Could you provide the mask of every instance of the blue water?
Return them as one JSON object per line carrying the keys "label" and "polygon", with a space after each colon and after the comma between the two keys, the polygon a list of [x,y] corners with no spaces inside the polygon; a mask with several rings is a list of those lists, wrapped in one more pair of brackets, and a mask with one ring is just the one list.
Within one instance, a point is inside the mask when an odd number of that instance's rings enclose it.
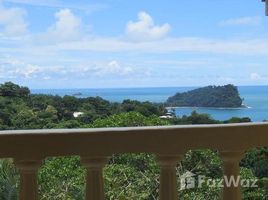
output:
{"label": "blue water", "polygon": [[[37,94],[47,94],[64,96],[65,95],[72,95],[79,92],[83,94],[79,97],[99,96],[110,101],[116,102],[120,102],[125,99],[130,99],[142,101],[160,102],[164,102],[168,97],[173,95],[178,92],[182,92],[194,89],[194,87],[167,87],[165,88],[134,88],[102,89],[38,89],[32,90],[32,93]],[[188,115],[194,110],[200,113],[206,113],[211,115],[215,119],[221,120],[225,120],[234,117],[250,117],[254,121],[259,121],[268,120],[268,86],[242,86],[238,87],[241,97],[244,98],[244,104],[250,108],[227,109],[207,108],[176,108],[176,114],[179,116]]]}

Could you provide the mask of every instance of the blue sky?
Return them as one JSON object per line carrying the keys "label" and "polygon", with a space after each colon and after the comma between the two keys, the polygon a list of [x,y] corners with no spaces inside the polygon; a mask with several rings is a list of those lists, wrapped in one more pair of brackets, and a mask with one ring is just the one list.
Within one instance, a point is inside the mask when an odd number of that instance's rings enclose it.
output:
{"label": "blue sky", "polygon": [[185,86],[221,85],[231,83],[237,85],[268,85],[268,17],[264,17],[264,4],[259,0],[217,0],[187,1],[169,0],[165,1],[145,0],[97,0],[0,0],[0,82],[11,81],[34,88],[89,88],[134,87]]}

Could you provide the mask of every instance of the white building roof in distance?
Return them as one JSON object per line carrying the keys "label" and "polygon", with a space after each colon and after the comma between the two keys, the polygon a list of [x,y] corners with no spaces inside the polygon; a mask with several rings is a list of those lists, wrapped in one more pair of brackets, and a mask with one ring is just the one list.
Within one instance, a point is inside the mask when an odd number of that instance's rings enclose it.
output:
{"label": "white building roof in distance", "polygon": [[85,113],[81,112],[74,112],[73,115],[76,119],[77,118]]}

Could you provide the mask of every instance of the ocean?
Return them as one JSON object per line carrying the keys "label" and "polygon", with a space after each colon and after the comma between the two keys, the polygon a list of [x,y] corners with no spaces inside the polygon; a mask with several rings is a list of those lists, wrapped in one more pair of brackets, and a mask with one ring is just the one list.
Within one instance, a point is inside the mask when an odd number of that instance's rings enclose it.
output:
{"label": "ocean", "polygon": [[[195,87],[156,87],[154,88],[118,88],[96,89],[33,89],[31,92],[34,94],[46,94],[63,96],[66,95],[71,95],[75,94],[80,93],[80,98],[88,97],[92,96],[93,97],[99,96],[107,100],[114,102],[120,102],[126,99],[130,99],[134,100],[156,102],[158,103],[166,101],[168,97],[173,95],[178,92],[182,92],[197,88]],[[268,86],[239,86],[238,89],[241,97],[244,99],[243,104],[247,106],[247,108],[180,108],[176,108],[176,112],[177,116],[188,115],[195,110],[199,113],[206,113],[210,115],[215,119],[220,120],[224,120],[228,119],[232,117],[249,117],[253,121],[260,122],[258,121],[268,120]]]}

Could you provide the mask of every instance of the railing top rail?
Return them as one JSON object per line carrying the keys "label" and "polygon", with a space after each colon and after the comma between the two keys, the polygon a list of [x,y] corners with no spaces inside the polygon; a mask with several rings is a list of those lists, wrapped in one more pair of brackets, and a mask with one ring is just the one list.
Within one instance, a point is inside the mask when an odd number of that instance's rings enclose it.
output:
{"label": "railing top rail", "polygon": [[221,151],[244,151],[250,148],[261,146],[268,146],[268,123],[265,122],[261,123],[218,124],[214,125],[190,125],[168,126],[138,127],[108,128],[80,129],[62,129],[40,130],[26,130],[0,131],[0,157],[4,157],[27,158],[31,157],[35,158],[53,156],[60,156],[79,155],[83,156],[92,155],[109,156],[115,153],[139,153],[141,152],[159,154],[182,154],[191,149],[201,149],[206,148],[217,149]]}
{"label": "railing top rail", "polygon": [[190,125],[181,125],[159,126],[151,126],[129,127],[118,127],[96,128],[87,128],[65,129],[40,129],[18,130],[6,130],[0,131],[0,137],[6,135],[21,135],[42,134],[48,135],[51,134],[67,134],[84,133],[88,134],[93,133],[106,133],[121,132],[138,131],[136,132],[143,131],[155,131],[153,130],[162,131],[176,130],[189,129],[202,130],[206,129],[233,128],[241,128],[243,129],[249,127],[267,127],[267,132],[268,130],[268,122],[250,122],[248,123],[240,123],[218,124],[212,124]]}

